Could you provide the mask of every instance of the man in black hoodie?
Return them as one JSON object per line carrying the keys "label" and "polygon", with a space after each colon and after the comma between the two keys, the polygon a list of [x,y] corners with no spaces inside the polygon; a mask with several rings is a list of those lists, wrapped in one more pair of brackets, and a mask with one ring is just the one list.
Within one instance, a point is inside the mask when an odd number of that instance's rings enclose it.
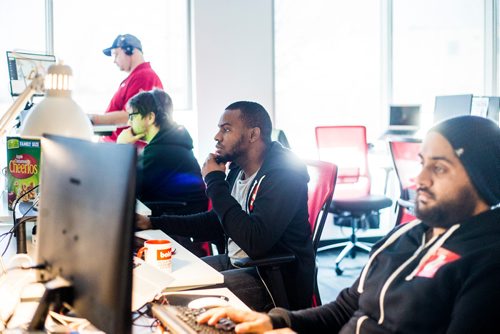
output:
{"label": "man in black hoodie", "polygon": [[[164,205],[158,204],[152,207],[153,212],[159,214],[166,212],[178,214],[188,214],[206,211],[208,206],[208,200],[205,194],[205,186],[201,174],[200,167],[193,153],[193,142],[187,130],[182,126],[177,125],[172,118],[172,101],[168,94],[161,90],[157,89],[139,93],[130,99],[127,106],[130,128],[121,132],[117,140],[118,143],[134,143],[140,139],[146,141],[147,145],[139,156],[137,170],[137,198],[147,204],[152,202],[161,203],[178,203],[178,205]],[[199,256],[205,256],[206,252],[199,243],[193,243],[187,238],[177,240],[192,252]]]}
{"label": "man in black hoodie", "polygon": [[[309,179],[305,165],[287,149],[271,139],[272,124],[269,115],[261,105],[255,102],[239,101],[227,107],[218,124],[219,130],[215,137],[216,143],[216,152],[208,156],[201,170],[207,185],[207,195],[211,199],[213,207],[211,211],[195,215],[186,216],[138,217],[138,227],[143,229],[152,228],[160,229],[170,235],[189,236],[209,240],[224,235],[227,240],[227,254],[206,258],[208,263],[225,275],[225,284],[248,305],[256,309],[263,309],[267,307],[261,297],[265,291],[260,282],[260,278],[269,283],[268,271],[253,269],[249,270],[237,269],[234,265],[235,261],[247,256],[255,260],[279,254],[295,254],[295,261],[282,266],[283,279],[290,307],[294,309],[310,306],[312,300],[313,278],[315,265],[311,240],[311,233],[308,221],[307,198],[307,183]],[[253,283],[246,286],[242,279],[254,277]],[[226,162],[231,162],[228,174],[226,178]],[[271,295],[274,289],[271,285]]]}
{"label": "man in black hoodie", "polygon": [[230,308],[214,309],[201,316],[198,321],[214,324],[220,317],[228,317],[239,324],[235,329],[237,333],[364,333],[371,334],[394,333],[446,333],[455,334],[478,333],[499,333],[499,327],[497,318],[500,311],[500,156],[500,129],[497,124],[485,118],[473,116],[463,116],[444,121],[430,130],[423,144],[419,155],[422,162],[422,169],[416,180],[417,189],[416,214],[419,219],[397,227],[373,248],[367,263],[359,277],[351,287],[343,290],[335,301],[320,307],[291,312],[281,308],[273,309],[267,314],[240,311]]}

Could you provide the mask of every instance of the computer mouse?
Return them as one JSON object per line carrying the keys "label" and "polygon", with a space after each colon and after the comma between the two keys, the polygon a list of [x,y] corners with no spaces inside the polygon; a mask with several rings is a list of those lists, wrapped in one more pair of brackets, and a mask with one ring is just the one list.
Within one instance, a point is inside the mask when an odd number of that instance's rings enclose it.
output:
{"label": "computer mouse", "polygon": [[229,306],[229,302],[226,300],[222,298],[214,297],[201,297],[203,298],[198,298],[189,302],[188,307],[191,308],[198,309],[202,308],[207,309],[216,307]]}

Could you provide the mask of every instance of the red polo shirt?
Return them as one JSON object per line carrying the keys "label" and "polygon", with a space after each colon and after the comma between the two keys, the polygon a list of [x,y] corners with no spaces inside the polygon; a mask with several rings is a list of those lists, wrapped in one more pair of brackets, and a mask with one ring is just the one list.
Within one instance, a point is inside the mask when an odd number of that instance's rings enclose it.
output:
{"label": "red polo shirt", "polygon": [[[149,62],[144,62],[136,67],[129,75],[126,79],[123,80],[110,102],[106,110],[106,113],[114,111],[125,111],[127,102],[134,96],[141,91],[148,91],[154,88],[164,89],[161,81],[157,74],[153,70]],[[118,128],[111,136],[103,137],[103,141],[111,141],[116,142],[117,136],[124,128]]]}

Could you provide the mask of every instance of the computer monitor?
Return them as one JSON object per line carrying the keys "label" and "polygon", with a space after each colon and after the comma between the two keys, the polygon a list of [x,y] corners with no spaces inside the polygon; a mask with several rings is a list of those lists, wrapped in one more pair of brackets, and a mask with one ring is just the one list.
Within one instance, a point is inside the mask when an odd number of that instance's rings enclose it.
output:
{"label": "computer monitor", "polygon": [[420,124],[420,105],[391,105],[389,112],[389,124],[388,128],[396,130],[409,130],[418,131]]}
{"label": "computer monitor", "polygon": [[133,236],[135,217],[135,196],[136,150],[132,145],[117,145],[113,143],[95,143],[88,141],[46,134],[42,140],[42,158],[39,213],[37,229],[37,263],[47,265],[40,275],[44,281],[60,276],[72,283],[74,295],[73,307],[77,315],[87,319],[94,325],[107,333],[131,333],[131,311]]}
{"label": "computer monitor", "polygon": [[499,121],[499,117],[500,97],[492,96],[474,96],[473,99],[471,111],[471,115],[474,115],[483,117],[488,118],[498,123]]}
{"label": "computer monitor", "polygon": [[[19,96],[30,83],[36,73],[46,74],[48,69],[51,65],[56,63],[56,58],[52,55],[7,51],[7,58],[10,83],[10,92],[12,96]],[[43,96],[44,94],[38,91],[34,96]]]}
{"label": "computer monitor", "polygon": [[491,119],[496,122],[499,123],[500,119],[499,119],[500,99],[500,97],[489,97],[488,109],[487,114],[487,118]]}
{"label": "computer monitor", "polygon": [[435,104],[433,122],[435,123],[451,118],[463,115],[469,115],[471,111],[472,102],[473,96],[472,94],[466,94],[462,95],[458,95],[436,96],[435,100]]}

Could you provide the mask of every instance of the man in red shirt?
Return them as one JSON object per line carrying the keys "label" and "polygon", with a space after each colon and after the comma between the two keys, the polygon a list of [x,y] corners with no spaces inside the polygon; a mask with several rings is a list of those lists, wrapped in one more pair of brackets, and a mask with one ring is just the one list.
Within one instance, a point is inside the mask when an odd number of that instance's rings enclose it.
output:
{"label": "man in red shirt", "polygon": [[[114,63],[124,72],[130,73],[127,78],[123,80],[110,102],[104,114],[93,114],[89,115],[90,119],[94,125],[109,124],[123,125],[127,124],[128,119],[128,115],[126,111],[126,105],[129,99],[141,91],[149,91],[155,88],[164,89],[161,80],[151,67],[150,63],[145,61],[142,51],[142,44],[138,38],[129,34],[124,34],[117,37],[114,41],[111,47],[104,49],[103,52],[106,56],[114,56]],[[103,137],[103,141],[111,141],[115,142],[118,135],[124,128],[118,128],[111,136]]]}

